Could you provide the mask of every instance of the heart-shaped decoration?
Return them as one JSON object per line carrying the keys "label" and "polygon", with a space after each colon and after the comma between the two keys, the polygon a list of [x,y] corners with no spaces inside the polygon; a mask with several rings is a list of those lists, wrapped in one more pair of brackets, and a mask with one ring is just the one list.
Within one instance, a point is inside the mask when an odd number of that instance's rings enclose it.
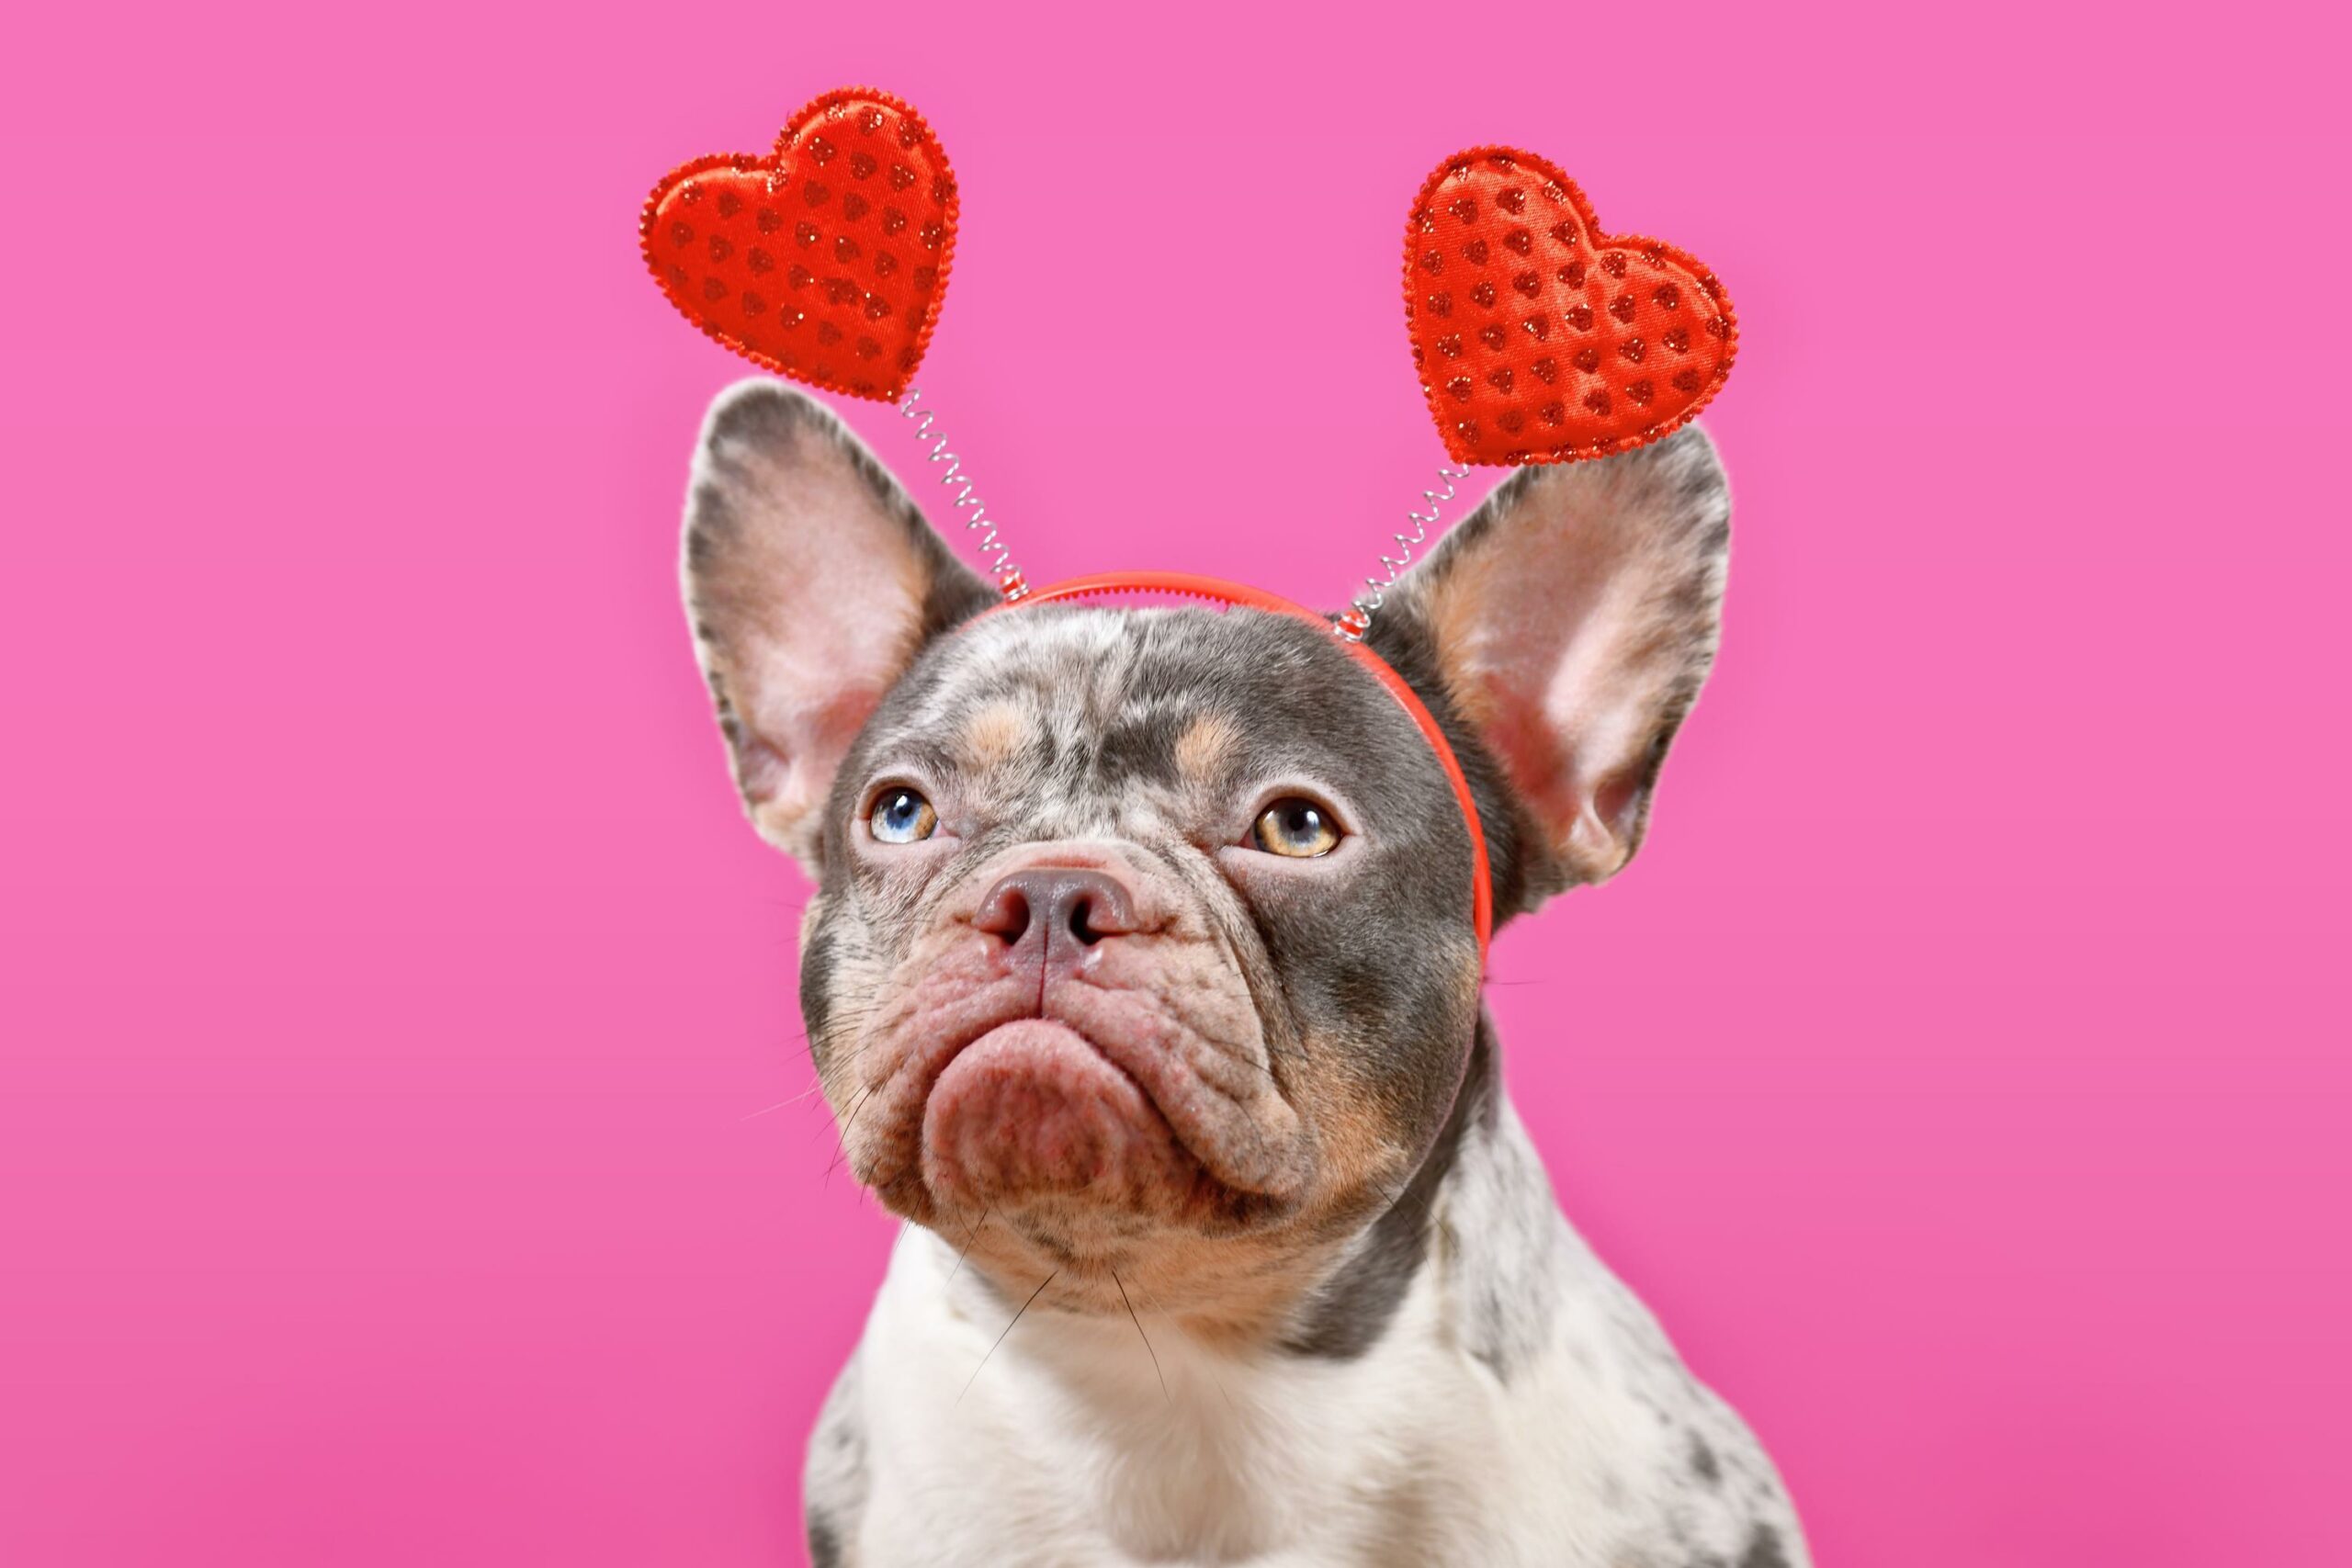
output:
{"label": "heart-shaped decoration", "polygon": [[957,213],[956,188],[944,152],[922,117],[902,100],[873,89],[846,88],[822,95],[792,117],[768,155],[717,154],[695,159],[669,174],[647,199],[640,220],[641,251],[658,283],[681,312],[715,340],[766,367],[830,391],[888,400],[900,395],[925,351],[945,290]]}
{"label": "heart-shaped decoration", "polygon": [[1482,146],[1445,161],[1426,180],[1408,219],[1405,258],[1406,309],[1417,372],[1446,448],[1457,463],[1521,464],[1573,461],[1629,449],[1667,435],[1691,419],[1724,384],[1734,357],[1737,335],[1731,303],[1717,278],[1691,255],[1653,239],[1604,235],[1579,187],[1549,160],[1515,149]]}

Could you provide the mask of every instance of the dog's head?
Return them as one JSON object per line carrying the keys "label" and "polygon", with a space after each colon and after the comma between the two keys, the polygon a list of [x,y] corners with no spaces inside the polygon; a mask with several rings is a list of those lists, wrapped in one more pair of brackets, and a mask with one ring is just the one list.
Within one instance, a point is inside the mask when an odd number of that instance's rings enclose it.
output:
{"label": "dog's head", "polygon": [[[973,1263],[1023,1292],[1051,1277],[1058,1304],[1120,1311],[1122,1280],[1170,1311],[1238,1325],[1276,1311],[1402,1192],[1448,1125],[1478,1032],[1480,960],[1472,920],[1473,845],[1442,766],[1403,708],[1324,631],[1264,612],[1035,606],[976,619],[996,595],[955,558],[873,457],[822,407],[777,383],[751,382],[720,397],[706,424],[686,514],[684,576],[693,626],[750,818],[817,881],[803,930],[799,983],[812,1055],[853,1169],[891,1209],[969,1247]],[[1695,428],[1625,457],[1514,476],[1410,574],[1377,616],[1372,641],[1441,717],[1473,784],[1491,852],[1498,918],[1618,870],[1639,844],[1658,766],[1713,659],[1727,544],[1727,497],[1712,447]]]}

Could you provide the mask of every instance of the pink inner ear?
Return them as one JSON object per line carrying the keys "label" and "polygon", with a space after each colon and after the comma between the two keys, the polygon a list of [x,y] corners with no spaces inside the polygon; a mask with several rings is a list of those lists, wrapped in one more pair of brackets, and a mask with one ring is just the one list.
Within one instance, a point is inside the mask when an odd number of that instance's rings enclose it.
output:
{"label": "pink inner ear", "polygon": [[1590,810],[1612,838],[1622,844],[1629,842],[1636,828],[1640,795],[1641,772],[1631,768],[1621,770],[1601,780],[1593,794]]}
{"label": "pink inner ear", "polygon": [[[1569,833],[1583,810],[1571,761],[1546,716],[1544,699],[1551,664],[1522,651],[1520,661],[1531,667],[1512,671],[1489,666],[1476,675],[1477,699],[1471,705],[1486,742],[1498,755],[1513,783],[1550,838],[1556,841]],[[1532,666],[1540,662],[1544,666],[1540,676]]]}
{"label": "pink inner ear", "polygon": [[731,446],[715,469],[727,475],[732,522],[695,567],[697,615],[716,629],[710,646],[715,677],[740,720],[736,775],[756,826],[767,840],[807,858],[836,772],[859,731],[916,650],[919,619],[932,581],[909,520],[893,513],[836,442],[808,428],[795,428],[776,446]]}
{"label": "pink inner ear", "polygon": [[1601,881],[1626,860],[1640,806],[1640,772],[1679,628],[1662,616],[1652,593],[1656,559],[1607,514],[1564,513],[1529,529],[1514,549],[1491,549],[1461,562],[1440,587],[1434,609],[1442,661],[1467,712],[1504,766],[1548,840],[1579,880]]}
{"label": "pink inner ear", "polygon": [[831,789],[835,774],[860,730],[876,707],[889,682],[863,680],[829,693],[813,704],[791,704],[777,686],[767,689],[767,701],[751,723],[740,782],[764,835],[799,854]]}
{"label": "pink inner ear", "polygon": [[739,787],[745,797],[755,808],[770,801],[786,786],[788,765],[781,753],[766,742],[747,735],[737,754],[737,773]]}

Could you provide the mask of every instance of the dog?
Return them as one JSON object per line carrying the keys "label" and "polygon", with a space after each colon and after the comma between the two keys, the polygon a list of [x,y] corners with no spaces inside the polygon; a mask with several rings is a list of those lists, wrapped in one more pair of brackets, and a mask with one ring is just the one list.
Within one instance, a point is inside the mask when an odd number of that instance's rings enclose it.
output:
{"label": "dog", "polygon": [[[1173,1564],[1805,1568],[1809,1558],[1781,1479],[1739,1417],[1689,1374],[1650,1315],[1570,1229],[1502,1086],[1473,915],[1474,849],[1461,800],[1414,719],[1327,630],[1262,610],[1035,605],[983,615],[1001,596],[956,558],[887,470],[823,405],[776,381],[751,380],[720,395],[703,427],[685,512],[682,575],[695,644],[751,823],[814,879],[797,960],[809,1049],[850,1168],[904,1224],[861,1342],[825,1402],[806,1461],[807,1539],[820,1568]],[[1727,561],[1729,492],[1712,443],[1695,425],[1628,454],[1511,476],[1393,588],[1367,638],[1438,717],[1469,782],[1487,847],[1498,919],[1618,872],[1640,845],[1659,767],[1714,658]]]}

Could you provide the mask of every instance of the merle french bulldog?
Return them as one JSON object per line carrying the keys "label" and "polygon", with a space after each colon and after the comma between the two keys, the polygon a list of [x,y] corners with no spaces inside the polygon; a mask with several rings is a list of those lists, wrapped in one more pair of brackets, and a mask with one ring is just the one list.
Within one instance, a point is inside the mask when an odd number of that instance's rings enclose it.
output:
{"label": "merle french bulldog", "polygon": [[[817,881],[801,935],[800,988],[813,1058],[852,1168],[905,1226],[861,1343],[825,1405],[807,1460],[808,1539],[821,1565],[1396,1564],[1801,1568],[1809,1559],[1776,1472],[1736,1415],[1690,1376],[1651,1317],[1567,1225],[1501,1085],[1472,915],[1474,851],[1456,794],[1415,722],[1327,631],[1263,611],[1030,606],[982,617],[998,596],[957,560],[872,455],[823,407],[778,382],[748,381],[718,398],[703,432],[685,518],[684,579],[695,638],[751,820]],[[1498,919],[1619,871],[1640,843],[1658,768],[1713,660],[1726,565],[1728,495],[1712,444],[1695,426],[1630,455],[1512,476],[1393,591],[1370,639],[1439,716],[1471,782],[1489,849]]]}

